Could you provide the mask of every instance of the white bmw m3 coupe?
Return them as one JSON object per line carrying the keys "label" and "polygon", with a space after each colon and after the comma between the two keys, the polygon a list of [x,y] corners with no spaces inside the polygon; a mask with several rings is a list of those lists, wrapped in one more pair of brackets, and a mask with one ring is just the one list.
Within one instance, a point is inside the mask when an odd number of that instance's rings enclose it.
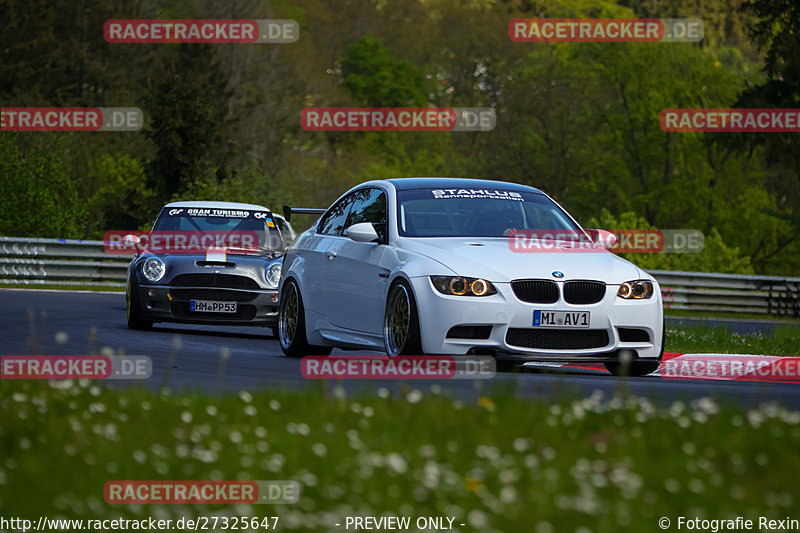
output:
{"label": "white bmw m3 coupe", "polygon": [[656,370],[664,349],[664,327],[661,291],[654,277],[597,245],[588,251],[557,235],[537,241],[540,250],[518,249],[513,245],[516,233],[548,231],[578,234],[595,243],[598,231],[584,229],[550,197],[533,187],[498,181],[442,178],[407,178],[372,181],[356,186],[336,201],[286,252],[280,284],[278,330],[282,351],[289,356],[330,353],[331,348],[381,350],[391,355],[452,354],[493,355],[501,360],[603,362],[611,372],[643,375]]}

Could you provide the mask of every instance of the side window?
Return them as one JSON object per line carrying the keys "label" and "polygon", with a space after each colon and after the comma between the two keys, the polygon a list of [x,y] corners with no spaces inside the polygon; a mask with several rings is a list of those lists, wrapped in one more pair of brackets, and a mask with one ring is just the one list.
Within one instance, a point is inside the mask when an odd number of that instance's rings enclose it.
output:
{"label": "side window", "polygon": [[342,231],[345,226],[345,221],[348,210],[354,194],[350,194],[333,205],[323,217],[319,223],[317,232],[322,234],[331,235],[341,235]]}
{"label": "side window", "polygon": [[284,237],[289,238],[291,234],[289,230],[288,224],[282,219],[275,217],[273,217],[275,223],[278,227]]}
{"label": "side window", "polygon": [[352,195],[354,199],[352,207],[346,221],[345,228],[349,227],[353,224],[367,222],[372,223],[382,242],[387,242],[387,209],[386,194],[380,189],[372,188],[370,189],[362,189],[355,191]]}
{"label": "side window", "polygon": [[268,245],[269,249],[282,251],[286,249],[287,245],[278,227],[273,228],[268,226],[267,231],[267,236],[269,240]]}

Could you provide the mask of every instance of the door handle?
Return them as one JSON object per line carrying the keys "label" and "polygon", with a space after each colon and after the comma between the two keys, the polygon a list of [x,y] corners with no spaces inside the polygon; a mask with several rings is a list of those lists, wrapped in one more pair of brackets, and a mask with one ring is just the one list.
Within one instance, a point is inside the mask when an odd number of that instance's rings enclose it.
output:
{"label": "door handle", "polygon": [[331,250],[327,251],[326,250],[325,256],[330,260],[334,260],[336,256],[337,255],[335,251]]}

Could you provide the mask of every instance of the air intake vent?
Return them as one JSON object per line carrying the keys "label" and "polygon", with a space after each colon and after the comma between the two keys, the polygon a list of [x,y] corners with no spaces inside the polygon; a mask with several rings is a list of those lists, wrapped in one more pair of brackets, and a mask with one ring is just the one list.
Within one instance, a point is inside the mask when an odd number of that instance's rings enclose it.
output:
{"label": "air intake vent", "polygon": [[649,334],[646,330],[635,328],[618,328],[618,331],[620,342],[650,342]]}
{"label": "air intake vent", "polygon": [[511,282],[512,290],[518,299],[524,302],[533,303],[554,303],[558,301],[559,297],[559,291],[556,283],[549,280],[515,280]]}
{"label": "air intake vent", "polygon": [[509,328],[506,337],[507,344],[526,348],[543,349],[574,350],[584,349],[601,348],[608,346],[609,341],[607,330],[573,330],[551,329]]}
{"label": "air intake vent", "polygon": [[176,276],[168,285],[175,287],[199,287],[222,288],[253,290],[259,290],[259,286],[257,282],[250,278],[243,276],[223,274],[204,273],[202,274],[184,274]]}
{"label": "air intake vent", "polygon": [[468,325],[453,326],[447,333],[446,338],[475,339],[487,339],[491,336],[492,325],[479,326],[477,325],[472,326]]}

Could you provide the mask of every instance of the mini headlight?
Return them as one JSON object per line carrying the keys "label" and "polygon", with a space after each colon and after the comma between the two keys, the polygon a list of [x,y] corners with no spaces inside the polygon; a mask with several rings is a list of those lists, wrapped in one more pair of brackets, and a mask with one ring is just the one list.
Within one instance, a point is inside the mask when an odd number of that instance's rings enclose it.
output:
{"label": "mini headlight", "polygon": [[282,265],[281,261],[276,263],[272,263],[267,269],[265,275],[266,281],[268,285],[272,288],[277,288],[279,284],[280,279],[282,270]]}
{"label": "mini headlight", "polygon": [[147,280],[151,282],[157,282],[162,279],[165,273],[165,264],[159,257],[151,257],[144,262],[142,266],[142,273]]}
{"label": "mini headlight", "polygon": [[652,282],[647,280],[634,280],[632,281],[627,281],[621,284],[617,294],[618,297],[625,299],[648,299],[652,296],[654,291]]}
{"label": "mini headlight", "polygon": [[497,291],[491,283],[482,279],[461,277],[459,276],[431,276],[431,280],[436,289],[442,294],[462,296],[486,296],[496,294]]}

